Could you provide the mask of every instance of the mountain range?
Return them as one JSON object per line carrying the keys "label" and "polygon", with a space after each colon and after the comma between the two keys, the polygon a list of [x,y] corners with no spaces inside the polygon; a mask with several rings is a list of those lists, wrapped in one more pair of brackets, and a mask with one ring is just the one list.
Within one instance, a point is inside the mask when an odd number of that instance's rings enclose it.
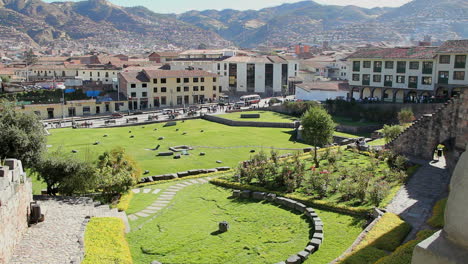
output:
{"label": "mountain range", "polygon": [[81,42],[96,45],[112,46],[125,45],[137,48],[177,47],[192,48],[202,43],[212,47],[224,47],[234,45],[245,47],[252,47],[260,45],[285,45],[297,43],[319,43],[329,41],[336,43],[378,41],[403,42],[413,39],[421,39],[426,35],[430,35],[437,40],[468,38],[468,0],[415,0],[398,8],[376,8],[370,9],[353,6],[322,5],[311,1],[305,1],[257,10],[238,11],[230,9],[219,11],[215,10],[191,11],[181,14],[158,14],[144,7],[121,7],[104,0],[91,0],[76,2],[61,2],[47,3],[40,0],[0,0],[0,27],[13,29],[26,35],[39,45],[48,45],[52,43]]}

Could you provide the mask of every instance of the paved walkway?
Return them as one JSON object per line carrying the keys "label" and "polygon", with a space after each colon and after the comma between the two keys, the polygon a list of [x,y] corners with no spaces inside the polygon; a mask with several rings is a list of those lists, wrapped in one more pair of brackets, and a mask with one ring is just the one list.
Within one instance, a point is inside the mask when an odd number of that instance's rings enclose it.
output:
{"label": "paved walkway", "polygon": [[[89,198],[55,198],[39,201],[42,213],[45,215],[45,221],[32,226],[28,229],[22,240],[16,248],[10,264],[59,264],[80,263],[83,257],[84,251],[83,243],[85,227],[87,221],[86,217],[90,216],[95,217],[121,217],[125,222],[127,221],[125,213],[118,212],[117,209],[109,209],[108,205],[98,206]],[[128,229],[128,222],[126,224]]]}
{"label": "paved walkway", "polygon": [[[207,177],[205,178],[193,179],[177,182],[165,189],[153,203],[144,209],[128,216],[129,221],[134,221],[140,218],[147,218],[155,214],[169,205],[172,200],[179,191],[188,186],[196,184],[204,184],[208,182],[213,177]],[[159,189],[151,190],[153,189],[133,189],[132,191],[137,195],[141,193],[148,193],[157,194],[162,191]],[[138,227],[141,228],[144,224],[144,223]],[[153,219],[151,218],[149,221]]]}
{"label": "paved walkway", "polygon": [[410,160],[416,163],[423,165],[413,176],[405,186],[400,189],[400,190],[387,208],[388,211],[399,215],[404,220],[408,222],[413,228],[406,240],[414,239],[417,232],[423,229],[431,228],[425,223],[431,215],[434,204],[440,199],[448,195],[448,185],[451,177],[445,167],[445,160],[442,159],[438,162],[433,162],[418,160]]}

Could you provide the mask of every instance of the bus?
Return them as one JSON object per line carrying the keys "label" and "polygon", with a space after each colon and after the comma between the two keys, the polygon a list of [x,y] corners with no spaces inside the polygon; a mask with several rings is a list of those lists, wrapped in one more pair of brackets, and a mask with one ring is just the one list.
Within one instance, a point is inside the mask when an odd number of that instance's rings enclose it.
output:
{"label": "bus", "polygon": [[261,101],[261,97],[258,95],[248,95],[244,96],[241,96],[239,100],[245,102],[246,105],[256,104],[260,102]]}

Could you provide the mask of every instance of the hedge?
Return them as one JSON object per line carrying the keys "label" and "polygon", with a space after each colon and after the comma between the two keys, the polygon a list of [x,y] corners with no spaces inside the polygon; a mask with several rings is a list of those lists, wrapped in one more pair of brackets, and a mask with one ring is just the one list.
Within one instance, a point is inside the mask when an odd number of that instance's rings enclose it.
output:
{"label": "hedge", "polygon": [[131,191],[126,192],[128,193],[123,194],[120,198],[118,203],[116,206],[117,209],[122,212],[122,211],[126,211],[128,209],[130,202],[134,195],[135,194]]}
{"label": "hedge", "polygon": [[433,230],[423,230],[418,232],[417,236],[415,240],[408,241],[408,242],[398,247],[393,253],[378,260],[375,264],[411,264],[412,260],[413,251],[416,245],[422,241],[433,235],[437,231]]}
{"label": "hedge", "polygon": [[431,218],[427,221],[427,225],[428,224],[434,228],[443,228],[445,220],[444,217],[445,213],[445,209],[447,201],[447,198],[440,200],[434,205],[432,214]]}
{"label": "hedge", "polygon": [[85,234],[85,256],[82,264],[93,264],[97,263],[104,264],[131,264],[133,263],[129,247],[124,235],[125,226],[123,222],[120,218],[92,218],[90,222],[87,224]]}
{"label": "hedge", "polygon": [[220,186],[233,189],[246,190],[275,193],[275,194],[283,196],[287,198],[293,199],[304,203],[315,208],[340,213],[354,215],[362,216],[366,216],[373,208],[368,207],[355,208],[321,200],[317,200],[300,195],[294,194],[287,194],[280,192],[276,191],[272,191],[268,189],[261,187],[233,182],[218,178],[210,180],[210,183]]}
{"label": "hedge", "polygon": [[398,217],[396,214],[388,213],[381,217],[375,225],[353,251],[343,259],[338,262],[342,264],[367,263],[374,263],[384,256],[379,253],[389,251],[394,251],[401,243],[410,231],[411,230],[411,226]]}

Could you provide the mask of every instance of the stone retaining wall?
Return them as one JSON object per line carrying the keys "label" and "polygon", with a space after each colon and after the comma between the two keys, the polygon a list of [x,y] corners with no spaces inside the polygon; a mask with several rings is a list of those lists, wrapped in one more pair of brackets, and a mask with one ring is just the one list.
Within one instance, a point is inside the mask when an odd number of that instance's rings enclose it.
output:
{"label": "stone retaining wall", "polygon": [[5,166],[0,167],[0,263],[8,263],[12,256],[16,245],[20,242],[21,238],[28,228],[28,223],[30,208],[30,204],[33,200],[32,193],[32,184],[30,180],[23,171],[21,161],[12,159],[7,159],[5,162]]}
{"label": "stone retaining wall", "polygon": [[148,176],[141,179],[139,183],[144,183],[160,181],[165,180],[169,180],[179,178],[204,174],[214,173],[220,171],[227,171],[231,169],[230,167],[216,167],[218,168],[208,169],[196,169],[183,172],[179,172],[177,173],[160,175],[152,176]]}
{"label": "stone retaining wall", "polygon": [[210,115],[205,115],[201,117],[203,119],[225,125],[231,126],[252,127],[261,127],[282,128],[287,128],[292,129],[296,128],[296,124],[291,122],[291,123],[268,122],[248,121],[238,121],[222,118],[218,116]]}
{"label": "stone retaining wall", "polygon": [[264,200],[281,205],[290,209],[298,211],[306,215],[313,224],[314,230],[311,240],[307,244],[303,250],[295,254],[290,256],[283,262],[277,264],[298,264],[302,263],[307,260],[309,256],[319,250],[324,240],[324,224],[313,208],[308,207],[302,203],[296,201],[288,198],[280,197],[275,194],[271,193],[259,192],[253,192],[249,190],[233,190],[233,197],[238,198],[260,200]]}

